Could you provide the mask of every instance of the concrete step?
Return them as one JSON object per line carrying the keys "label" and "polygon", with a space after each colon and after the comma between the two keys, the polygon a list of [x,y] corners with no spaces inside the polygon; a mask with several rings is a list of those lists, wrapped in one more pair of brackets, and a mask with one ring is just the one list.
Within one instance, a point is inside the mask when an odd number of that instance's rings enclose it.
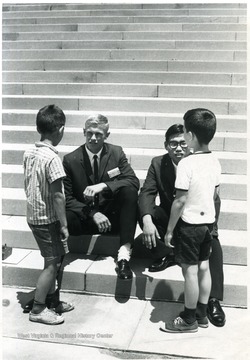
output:
{"label": "concrete step", "polygon": [[47,17],[32,17],[32,16],[24,18],[16,18],[2,19],[3,25],[36,24],[75,24],[98,23],[140,23],[184,23],[188,24],[219,23],[235,24],[240,23],[246,24],[246,16],[232,16],[215,16],[217,15],[209,16],[166,16],[156,16],[146,16],[148,15],[140,16],[132,16],[134,15],[122,16],[63,16],[59,12],[57,16]]}
{"label": "concrete step", "polygon": [[245,100],[247,97],[247,90],[246,86],[230,85],[209,85],[177,84],[149,84],[105,83],[100,84],[82,83],[46,83],[42,82],[24,83],[6,82],[8,83],[2,83],[2,93],[5,95],[41,95],[45,96],[57,94],[59,96],[101,96],[124,97],[134,97],[169,98],[181,98],[220,99],[238,99]]}
{"label": "concrete step", "polygon": [[2,65],[3,71],[23,71],[21,70],[30,71],[79,71],[96,71],[100,72],[105,71],[151,71],[186,72],[197,73],[197,72],[220,73],[229,73],[236,74],[241,73],[246,74],[247,70],[246,63],[245,61],[224,61],[220,62],[208,61],[174,61],[168,60],[164,61],[158,60],[111,60],[113,59],[105,60],[76,60],[72,59],[68,60],[33,60],[3,60]]}
{"label": "concrete step", "polygon": [[139,31],[137,32],[146,31],[158,31],[162,32],[169,31],[175,31],[208,32],[215,32],[219,31],[228,32],[235,31],[246,32],[246,24],[242,23],[208,23],[198,24],[183,23],[185,24],[177,23],[126,23],[118,24],[106,23],[98,24],[100,23],[92,24],[91,23],[85,24],[68,24],[62,23],[64,24],[32,24],[33,26],[22,24],[15,25],[13,24],[3,25],[2,28],[3,33],[18,32],[36,32],[44,32],[77,31],[81,32],[86,31]]}
{"label": "concrete step", "polygon": [[192,73],[188,72],[154,71],[73,71],[66,70],[62,71],[2,71],[2,82],[4,83],[8,82],[23,83],[31,82],[60,83],[123,83],[138,83],[173,84],[179,84],[212,85],[219,85],[246,86],[246,74],[242,73],[238,74],[226,73],[210,73],[202,72]]}
{"label": "concrete step", "polygon": [[[221,211],[219,221],[219,229],[236,230],[246,230],[247,226],[247,202],[238,200],[222,200]],[[2,201],[2,213],[5,215],[19,215],[24,216],[26,213],[26,201],[25,194],[23,189],[13,188],[3,188]]]}
{"label": "concrete step", "polygon": [[4,11],[2,17],[3,19],[22,18],[33,17],[37,18],[46,17],[55,17],[59,16],[61,17],[90,16],[94,17],[99,16],[107,17],[105,16],[174,16],[215,16],[246,16],[246,9],[241,8],[227,9],[220,8],[218,9],[190,9],[186,8],[172,9],[165,9],[160,7],[156,5],[157,7],[150,9],[96,9],[82,10],[78,9],[72,10],[67,9],[54,10],[50,10],[27,11],[14,11],[8,12]]}
{"label": "concrete step", "polygon": [[75,110],[105,113],[109,111],[122,112],[130,111],[131,112],[139,112],[143,111],[152,113],[156,112],[161,113],[175,113],[177,108],[179,112],[184,113],[191,108],[202,107],[207,108],[214,112],[217,115],[246,115],[246,100],[222,99],[208,99],[194,98],[190,99],[186,98],[160,98],[140,97],[136,98],[132,97],[84,96],[55,96],[54,94],[49,97],[45,95],[14,95],[10,96],[6,95],[2,95],[2,108],[10,110],[13,109],[38,109],[50,103],[56,103],[57,105],[65,110]]}
{"label": "concrete step", "polygon": [[119,3],[120,4],[112,3],[113,4],[103,3],[100,4],[96,3],[87,4],[77,3],[57,3],[53,4],[3,4],[3,12],[14,11],[20,12],[25,11],[41,11],[48,10],[46,11],[77,10],[104,10],[127,9],[187,9],[246,9],[246,3],[223,3],[223,5],[219,3],[183,3],[177,4],[171,3],[149,4]]}
{"label": "concrete step", "polygon": [[[168,113],[164,114],[154,113],[147,113],[111,112],[109,111],[104,113],[108,117],[111,129],[143,129],[162,130],[166,131],[168,127],[175,123],[182,122],[183,113]],[[37,110],[21,109],[14,109],[12,110],[2,110],[2,125],[6,125],[13,126],[21,124],[24,126],[34,126],[37,112]],[[246,133],[247,129],[247,121],[245,116],[229,115],[217,115],[217,132]],[[84,111],[64,111],[67,119],[66,124],[66,132],[69,127],[83,127],[86,119],[92,113]],[[163,143],[163,139],[159,142]]]}
{"label": "concrete step", "polygon": [[2,37],[4,41],[30,41],[38,40],[42,41],[55,40],[67,41],[72,40],[90,40],[88,41],[97,40],[185,40],[192,41],[196,40],[203,41],[201,40],[212,41],[247,41],[247,32],[245,31],[238,32],[232,31],[225,32],[225,31],[210,32],[206,31],[201,32],[181,31],[175,31],[168,32],[154,31],[101,31],[55,32],[47,32],[21,32],[3,33]]}
{"label": "concrete step", "polygon": [[149,51],[149,49],[123,49],[105,49],[101,50],[87,49],[47,49],[45,50],[39,49],[35,51],[29,50],[2,50],[2,56],[3,60],[29,60],[33,59],[46,60],[61,60],[65,59],[80,60],[95,59],[106,60],[110,59],[117,60],[163,60],[167,61],[172,60],[183,60],[187,61],[192,60],[196,61],[198,57],[200,61],[214,61],[214,58],[218,58],[221,62],[226,61],[246,61],[246,51],[240,50],[226,50],[222,51],[218,50],[201,50],[171,49],[167,50],[153,49]]}
{"label": "concrete step", "polygon": [[[247,154],[238,152],[227,152],[215,152],[221,164],[222,168],[222,173],[224,174],[245,175],[247,170]],[[164,149],[159,149],[125,148],[124,147],[124,151],[133,169],[138,170],[147,170],[151,163],[152,157],[164,154]],[[18,165],[22,164],[24,151],[30,147],[30,144],[17,144],[19,143],[12,144],[2,143],[2,164],[14,164]],[[65,146],[59,145],[58,148],[59,154],[62,158],[66,154],[76,149],[78,146]]]}
{"label": "concrete step", "polygon": [[[64,273],[62,285],[62,290],[79,291],[85,291],[95,294],[107,294],[117,296],[128,296],[144,299],[183,301],[183,278],[180,267],[175,266],[158,273],[148,273],[147,268],[152,260],[132,258],[131,262],[131,266],[133,273],[133,280],[126,282],[117,281],[117,276],[115,270],[115,263],[113,257],[81,256],[74,254],[70,254],[65,258],[64,269]],[[3,264],[2,270],[3,278],[3,285],[24,286],[35,287],[37,279],[43,267],[43,260],[39,251],[35,250],[13,249],[13,253]],[[247,306],[247,266],[240,266],[224,265],[224,297],[223,304],[234,306]]]}
{"label": "concrete step", "polygon": [[107,40],[109,39],[99,40],[93,40],[37,40],[29,41],[25,40],[11,41],[2,41],[2,50],[22,50],[31,49],[35,50],[54,49],[123,49],[158,49],[162,50],[167,49],[185,49],[192,50],[190,49],[203,50],[246,50],[246,41],[227,41],[223,40],[209,41],[192,41],[188,40],[184,41],[168,40]]}
{"label": "concrete step", "polygon": [[[242,200],[246,200],[247,196],[247,179],[245,175],[234,175],[222,175],[220,189],[220,195],[221,199]],[[24,181],[23,174],[23,166],[21,165],[6,164],[2,164],[2,186],[10,188],[23,188]],[[147,171],[145,170],[137,170],[136,174],[140,181],[141,187],[145,179]]]}
{"label": "concrete step", "polygon": [[[92,236],[88,235],[76,236],[71,236],[68,241],[70,251],[73,253],[95,255],[116,256],[119,246],[119,236],[113,235],[99,235],[101,234]],[[26,216],[14,216],[2,215],[2,242],[10,247],[26,249],[33,249],[38,250],[38,246],[26,221]],[[223,252],[223,260],[224,264],[247,265],[247,231],[242,231],[219,229],[219,237]],[[150,253],[141,243],[138,238],[135,245],[133,256],[140,258],[151,258]],[[136,238],[141,232],[139,225],[137,225]]]}
{"label": "concrete step", "polygon": [[[113,129],[109,137],[108,141],[114,144],[119,144],[123,147],[138,148],[143,148],[162,149],[163,140],[165,135],[165,131],[161,130],[128,129]],[[211,146],[210,147],[212,151],[216,151],[247,152],[247,141],[246,134],[242,133],[227,133],[217,132],[214,138],[211,142]],[[33,126],[12,126],[2,125],[2,141],[5,143],[26,143],[33,144],[39,137],[36,128]],[[63,145],[69,145],[76,146],[82,143],[83,139],[82,128],[67,128],[61,143]],[[150,142],[148,141],[150,137]]]}

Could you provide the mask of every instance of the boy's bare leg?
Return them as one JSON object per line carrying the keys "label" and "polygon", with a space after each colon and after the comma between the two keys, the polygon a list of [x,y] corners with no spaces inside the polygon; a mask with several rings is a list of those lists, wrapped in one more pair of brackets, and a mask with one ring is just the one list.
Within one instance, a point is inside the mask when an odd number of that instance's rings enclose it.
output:
{"label": "boy's bare leg", "polygon": [[32,310],[33,313],[38,313],[42,311],[46,306],[45,302],[47,294],[51,290],[54,285],[55,288],[55,280],[57,272],[57,265],[58,259],[54,259],[53,261],[49,261],[45,259],[44,262],[44,268],[37,281],[35,294],[33,307]]}
{"label": "boy's bare leg", "polygon": [[207,304],[209,299],[211,288],[211,278],[209,266],[209,260],[207,260],[199,263],[198,279],[199,281],[199,302],[203,304]]}
{"label": "boy's bare leg", "polygon": [[185,300],[184,298],[185,306],[185,307],[190,309],[194,309],[196,308],[199,295],[198,273],[198,265],[195,265],[181,264],[182,270],[183,275],[185,280],[184,287],[184,292]]}

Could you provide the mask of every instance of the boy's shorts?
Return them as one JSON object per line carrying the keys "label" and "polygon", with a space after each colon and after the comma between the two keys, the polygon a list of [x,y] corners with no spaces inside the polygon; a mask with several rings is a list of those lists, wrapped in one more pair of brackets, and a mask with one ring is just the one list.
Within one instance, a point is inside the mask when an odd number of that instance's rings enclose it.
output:
{"label": "boy's shorts", "polygon": [[68,252],[68,248],[67,241],[63,242],[61,241],[60,226],[60,222],[58,221],[53,223],[44,225],[38,225],[28,224],[36,240],[42,256],[48,260],[53,260],[58,257],[60,257]]}
{"label": "boy's shorts", "polygon": [[182,264],[187,264],[194,265],[199,263],[197,262],[208,260],[210,256],[211,252],[211,247],[212,239],[211,232],[213,228],[213,224],[191,224],[187,223],[180,219],[177,224],[175,231],[174,242],[174,248],[175,258],[178,263]]}

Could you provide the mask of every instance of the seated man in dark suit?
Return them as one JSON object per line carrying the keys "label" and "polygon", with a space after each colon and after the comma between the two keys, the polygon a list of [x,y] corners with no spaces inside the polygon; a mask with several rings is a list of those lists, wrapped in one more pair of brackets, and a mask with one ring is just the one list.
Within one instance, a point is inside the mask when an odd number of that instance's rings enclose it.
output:
{"label": "seated man in dark suit", "polygon": [[86,121],[84,131],[86,142],[74,151],[64,156],[63,163],[66,174],[64,181],[66,200],[66,213],[68,224],[68,228],[70,235],[92,234],[99,233],[119,233],[120,237],[120,248],[118,252],[116,271],[120,279],[132,279],[132,273],[129,264],[131,252],[131,245],[133,244],[137,220],[137,205],[139,185],[139,181],[128,162],[124,153],[122,147],[110,144],[105,142],[109,135],[109,126],[108,119],[102,115],[98,114],[89,117]]}
{"label": "seated man in dark suit", "polygon": [[[179,162],[183,157],[188,155],[189,151],[184,139],[183,130],[183,125],[179,124],[175,124],[168,129],[165,135],[165,140],[164,144],[167,154],[153,158],[147,174],[147,176],[140,193],[138,202],[139,206],[139,222],[143,232],[142,236],[144,245],[150,250],[154,260],[155,260],[148,270],[152,272],[161,271],[176,264],[174,259],[174,255],[171,249],[166,247],[164,243],[164,237],[167,228],[171,207],[174,197],[174,187],[176,175],[176,168]],[[212,286],[208,308],[208,315],[210,322],[217,326],[223,326],[225,323],[225,315],[220,305],[219,300],[223,300],[223,281],[224,283],[222,249],[218,237],[217,221],[214,225],[213,233],[212,252],[209,260],[212,282]],[[219,195],[215,201],[216,219],[218,220],[220,208],[220,200]],[[159,206],[157,206],[155,200],[159,194]]]}

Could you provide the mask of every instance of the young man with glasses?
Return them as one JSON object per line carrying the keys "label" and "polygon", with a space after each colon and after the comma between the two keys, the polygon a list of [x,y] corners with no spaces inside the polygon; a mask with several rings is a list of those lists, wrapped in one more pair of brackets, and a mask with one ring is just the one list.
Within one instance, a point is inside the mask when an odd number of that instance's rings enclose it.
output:
{"label": "young man with glasses", "polygon": [[[164,146],[167,152],[166,154],[153,158],[147,174],[146,179],[139,195],[139,222],[143,231],[142,238],[143,244],[149,249],[154,260],[149,267],[149,272],[158,272],[176,264],[172,250],[166,247],[164,241],[164,236],[166,232],[172,204],[174,199],[175,187],[176,171],[179,161],[190,153],[184,138],[184,132],[183,125],[179,124],[173,124],[166,132]],[[208,308],[208,315],[210,322],[217,326],[224,326],[225,322],[225,315],[220,305],[219,300],[223,300],[223,281],[224,283],[222,249],[218,237],[217,223],[215,223],[213,232],[212,253],[209,260],[212,282],[212,286]],[[218,219],[220,208],[220,199],[218,195],[215,202],[217,220]],[[159,205],[156,204],[156,197],[159,196]]]}

